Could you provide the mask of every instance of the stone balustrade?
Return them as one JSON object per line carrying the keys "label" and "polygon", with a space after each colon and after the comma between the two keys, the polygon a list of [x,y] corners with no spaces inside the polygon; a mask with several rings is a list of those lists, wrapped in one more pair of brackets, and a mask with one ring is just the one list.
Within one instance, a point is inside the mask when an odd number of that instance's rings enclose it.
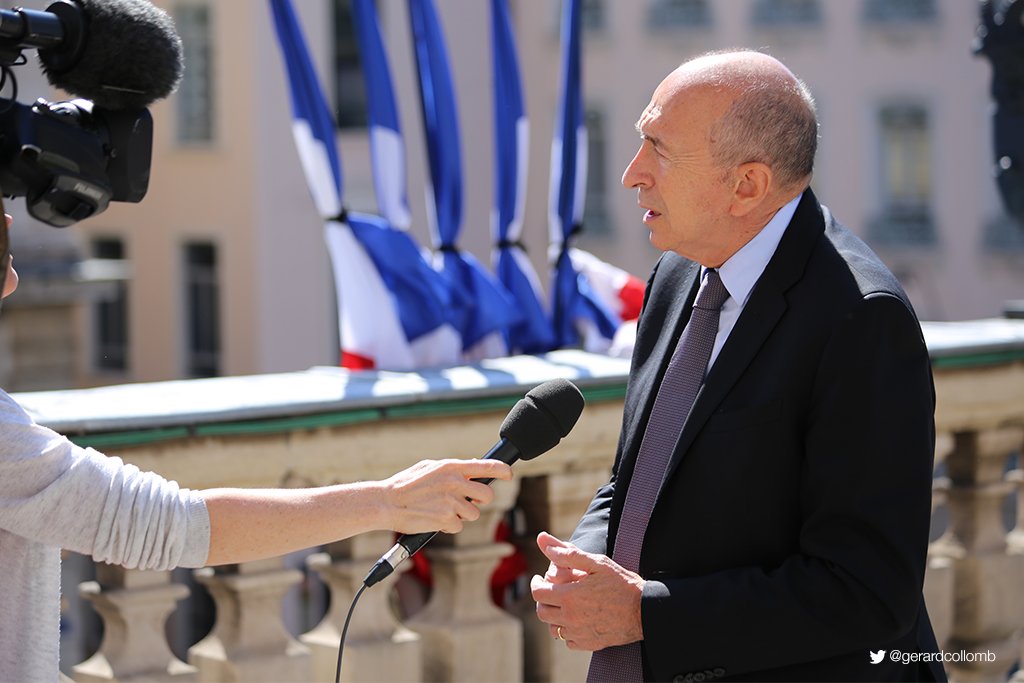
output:
{"label": "stone balustrade", "polygon": [[[488,579],[500,560],[518,549],[529,576],[547,566],[532,540],[540,529],[568,537],[597,486],[606,481],[617,441],[627,362],[567,350],[425,373],[350,373],[331,367],[308,372],[17,395],[37,420],[92,446],[195,488],[222,486],[305,486],[386,477],[424,457],[478,457],[495,442],[497,428],[509,408],[529,388],[555,376],[574,380],[587,398],[587,408],[573,432],[548,455],[517,464],[515,482],[496,482],[496,499],[480,520],[457,536],[439,535],[424,551],[431,564],[431,587],[415,584],[426,602],[420,610],[406,599],[407,577],[393,576],[362,594],[348,629],[341,678],[346,681],[582,681],[589,656],[563,648],[536,619],[524,578],[506,593],[503,608],[493,603]],[[84,661],[64,663],[75,681],[332,681],[343,622],[365,573],[394,540],[389,533],[373,533],[326,546],[299,564],[280,559],[198,571],[186,585],[167,572],[143,572],[102,565],[81,585],[66,571],[65,595],[77,592],[101,617],[105,629],[100,643],[84,626],[86,612],[70,599],[66,620]],[[1024,618],[1024,505],[1013,510],[1024,476],[1015,463],[1024,446],[1024,321],[994,320],[924,326],[934,363],[937,395],[937,473],[933,505],[936,526],[924,591],[940,645],[954,660],[945,664],[954,680],[1007,680],[1021,659]],[[197,598],[197,590],[211,595],[216,616],[208,633],[178,622],[174,646],[164,626],[168,616]],[[305,600],[317,614],[308,626],[290,632],[281,606],[301,601],[296,588],[314,582],[329,596],[329,606]],[[501,520],[513,530],[507,541],[494,540]]]}

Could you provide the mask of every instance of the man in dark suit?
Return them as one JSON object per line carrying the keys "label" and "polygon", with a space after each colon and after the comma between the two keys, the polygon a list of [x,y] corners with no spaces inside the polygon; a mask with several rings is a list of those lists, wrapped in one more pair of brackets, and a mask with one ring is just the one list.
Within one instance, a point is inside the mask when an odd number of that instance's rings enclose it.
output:
{"label": "man in dark suit", "polygon": [[[756,51],[706,54],[681,66],[661,83],[637,124],[642,145],[623,175],[623,185],[636,189],[652,244],[664,251],[649,281],[632,360],[619,447],[610,483],[599,490],[569,543],[542,532],[537,541],[552,565],[531,583],[539,617],[569,648],[594,651],[590,680],[944,680],[935,642],[922,594],[928,540],[934,440],[934,392],[927,352],[916,316],[897,281],[866,245],[835,221],[808,188],[818,132],[813,102],[804,85],[780,62]],[[715,342],[692,404],[659,412],[655,404],[673,398],[666,371],[682,337],[695,336],[701,293],[713,279],[727,290],[710,335]],[[640,447],[669,432],[662,460]],[[646,494],[652,501],[644,513],[629,512]],[[607,668],[607,662],[622,654],[625,668]],[[637,559],[620,558],[633,545]]]}

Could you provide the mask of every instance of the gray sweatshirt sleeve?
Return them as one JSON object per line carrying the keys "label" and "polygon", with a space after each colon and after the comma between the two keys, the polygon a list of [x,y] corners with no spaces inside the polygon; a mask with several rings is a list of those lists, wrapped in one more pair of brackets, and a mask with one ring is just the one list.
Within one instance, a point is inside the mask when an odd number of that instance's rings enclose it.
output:
{"label": "gray sweatshirt sleeve", "polygon": [[180,488],[178,484],[91,449],[83,449],[57,433],[40,426],[4,392],[0,391],[0,528],[28,539],[92,556],[96,560],[142,569],[166,570],[177,566],[202,567],[209,553],[210,518],[204,502],[197,492]]}

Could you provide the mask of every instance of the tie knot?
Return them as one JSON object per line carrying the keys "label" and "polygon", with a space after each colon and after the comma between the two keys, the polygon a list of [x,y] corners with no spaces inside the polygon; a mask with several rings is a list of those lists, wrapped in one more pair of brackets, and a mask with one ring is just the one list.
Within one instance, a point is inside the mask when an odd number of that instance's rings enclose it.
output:
{"label": "tie knot", "polygon": [[706,274],[705,281],[697,296],[694,307],[704,309],[718,311],[730,295],[723,283],[716,269],[709,269]]}

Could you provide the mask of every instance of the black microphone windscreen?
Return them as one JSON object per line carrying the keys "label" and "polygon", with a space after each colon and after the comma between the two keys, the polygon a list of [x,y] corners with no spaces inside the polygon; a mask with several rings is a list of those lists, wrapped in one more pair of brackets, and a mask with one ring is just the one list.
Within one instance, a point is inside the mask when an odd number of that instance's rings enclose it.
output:
{"label": "black microphone windscreen", "polygon": [[109,109],[142,108],[172,93],[180,81],[184,68],[182,44],[169,15],[146,0],[71,0],[82,9],[85,21],[85,38],[79,54],[73,60],[58,50],[40,50],[40,60],[44,73],[51,84],[76,96],[92,100],[96,105]]}
{"label": "black microphone windscreen", "polygon": [[573,428],[582,412],[585,402],[581,392],[573,383],[563,379],[555,379],[544,383],[529,391],[511,410],[502,424],[499,433],[501,437],[508,440],[519,450],[521,459],[529,460],[553,448]]}

